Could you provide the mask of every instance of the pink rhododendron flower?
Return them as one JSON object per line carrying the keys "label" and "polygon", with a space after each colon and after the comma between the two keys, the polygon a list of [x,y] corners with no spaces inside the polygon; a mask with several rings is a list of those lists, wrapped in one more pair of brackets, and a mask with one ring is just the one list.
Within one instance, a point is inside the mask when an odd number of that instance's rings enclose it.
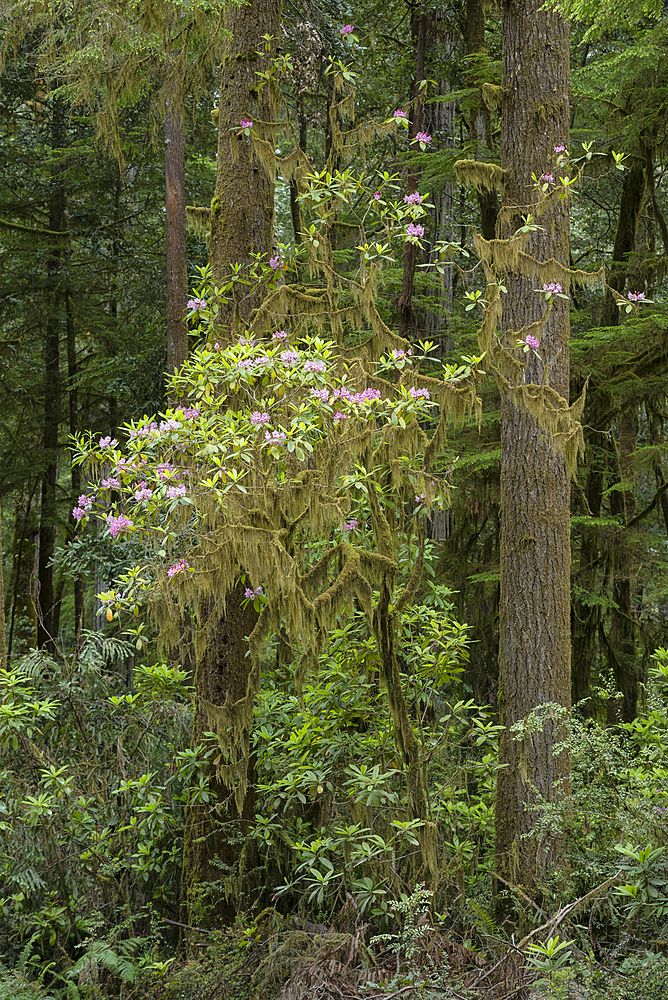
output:
{"label": "pink rhododendron flower", "polygon": [[190,568],[188,563],[184,558],[176,563],[169,566],[167,573],[168,577],[172,578],[176,575],[181,572],[187,571]]}
{"label": "pink rhododendron flower", "polygon": [[539,339],[530,334],[526,336],[525,343],[531,348],[535,350],[539,349],[540,343]]}
{"label": "pink rhododendron flower", "polygon": [[347,532],[351,531],[357,528],[358,524],[357,519],[352,519],[344,523],[343,530]]}
{"label": "pink rhododendron flower", "polygon": [[81,520],[82,518],[86,516],[87,512],[86,510],[78,506],[73,508],[72,513],[73,518],[77,521]]}
{"label": "pink rhododendron flower", "polygon": [[269,259],[269,265],[273,270],[277,269],[281,267],[282,263],[280,256],[277,255]]}
{"label": "pink rhododendron flower", "polygon": [[414,399],[421,398],[429,399],[430,395],[429,390],[425,388],[419,388],[411,387],[409,391],[409,395]]}
{"label": "pink rhododendron flower", "polygon": [[424,226],[418,224],[410,223],[407,227],[406,232],[408,236],[411,236],[421,238],[424,236]]}
{"label": "pink rhododendron flower", "polygon": [[422,197],[417,191],[410,194],[404,196],[404,202],[408,204],[415,204],[420,205],[422,201]]}
{"label": "pink rhododendron flower", "polygon": [[146,482],[142,481],[139,485],[134,494],[135,498],[137,502],[141,502],[143,500],[149,500],[152,498],[153,492],[149,487],[148,489]]}
{"label": "pink rhododendron flower", "polygon": [[421,131],[416,133],[415,141],[426,144],[430,143],[432,140],[432,136],[425,132]]}
{"label": "pink rhododendron flower", "polygon": [[304,371],[309,372],[324,372],[326,369],[326,365],[324,361],[320,360],[307,360],[304,365]]}
{"label": "pink rhododendron flower", "polygon": [[634,292],[628,291],[627,296],[628,300],[634,302],[641,301],[645,299],[645,292]]}
{"label": "pink rhododendron flower", "polygon": [[167,488],[167,494],[168,498],[173,499],[186,496],[187,490],[185,484],[176,484]]}
{"label": "pink rhododendron flower", "polygon": [[560,283],[556,282],[557,283],[543,284],[543,291],[557,294],[562,292],[562,286]]}
{"label": "pink rhododendron flower", "polygon": [[116,538],[120,531],[129,529],[133,524],[132,520],[121,514],[122,515],[115,516],[111,514],[108,514],[106,519],[112,538]]}
{"label": "pink rhododendron flower", "polygon": [[542,175],[541,176],[540,180],[549,183],[553,183],[554,181],[554,175],[550,173],[546,173]]}
{"label": "pink rhododendron flower", "polygon": [[329,392],[327,388],[319,389],[312,388],[310,391],[311,396],[318,399],[323,402],[327,403],[329,400]]}
{"label": "pink rhododendron flower", "polygon": [[287,433],[277,430],[269,431],[268,429],[265,433],[265,441],[269,444],[283,444],[287,439]]}
{"label": "pink rhododendron flower", "polygon": [[287,339],[288,335],[285,330],[276,330],[272,335],[272,340],[281,341]]}
{"label": "pink rhododendron flower", "polygon": [[354,33],[354,25],[347,24],[340,27],[340,33],[344,36]]}
{"label": "pink rhododendron flower", "polygon": [[242,118],[240,122],[240,129],[247,129],[252,128],[253,122],[246,118]]}
{"label": "pink rhododendron flower", "polygon": [[101,480],[101,484],[102,488],[109,489],[120,489],[120,482],[117,478],[113,477],[109,477]]}
{"label": "pink rhododendron flower", "polygon": [[375,191],[373,196],[374,200],[379,201],[381,197],[381,195],[379,191]]}
{"label": "pink rhododendron flower", "polygon": [[564,144],[561,144],[554,146],[554,153],[557,154],[563,152],[565,152],[566,148]]}
{"label": "pink rhododendron flower", "polygon": [[206,308],[206,300],[202,298],[195,298],[193,299],[189,299],[187,303],[187,308],[190,310],[202,310]]}
{"label": "pink rhododendron flower", "polygon": [[99,445],[100,449],[115,448],[118,443],[116,439],[112,439],[110,436],[99,438]]}
{"label": "pink rhododendron flower", "polygon": [[267,412],[254,411],[251,415],[250,419],[252,424],[258,426],[265,424],[271,421],[270,414]]}
{"label": "pink rhododendron flower", "polygon": [[404,110],[400,109],[396,109],[393,113],[393,117],[396,118],[407,118],[407,114]]}
{"label": "pink rhododendron flower", "polygon": [[281,352],[279,356],[281,361],[285,364],[293,363],[299,361],[300,357],[299,353],[296,351],[291,349]]}

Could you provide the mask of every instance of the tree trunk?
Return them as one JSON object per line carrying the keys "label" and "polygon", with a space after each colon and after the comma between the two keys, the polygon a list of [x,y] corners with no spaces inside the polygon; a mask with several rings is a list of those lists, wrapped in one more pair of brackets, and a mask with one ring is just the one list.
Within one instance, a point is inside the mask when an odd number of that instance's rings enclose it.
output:
{"label": "tree trunk", "polygon": [[[188,355],[188,328],[185,316],[188,288],[186,247],[185,178],[185,134],[182,110],[175,99],[168,102],[164,128],[165,132],[166,229],[167,317],[167,370],[171,373],[184,363]],[[176,399],[170,398],[169,405],[174,405]]]}
{"label": "tree trunk", "polygon": [[[69,414],[69,433],[73,437],[79,433],[76,345],[76,336],[70,289],[65,290],[66,311]],[[81,630],[84,626],[84,585],[82,576],[77,576],[74,581],[74,620],[75,646],[78,647]],[[76,506],[81,489],[81,466],[72,463],[71,472],[72,506]],[[74,540],[76,523],[70,510],[68,518],[68,541]]]}
{"label": "tree trunk", "polygon": [[[231,923],[235,917],[238,901],[224,886],[225,879],[236,880],[241,891],[240,877],[239,865],[244,853],[240,846],[247,837],[255,812],[255,794],[251,761],[247,792],[241,811],[237,807],[233,791],[217,778],[214,765],[209,775],[211,801],[205,805],[191,805],[188,810],[184,839],[184,856],[182,882],[182,902],[184,922],[201,927],[203,921]],[[246,696],[248,684],[248,644],[246,640],[258,620],[251,604],[241,607],[244,586],[240,583],[228,597],[226,614],[222,617],[212,601],[203,601],[199,609],[200,627],[205,629],[211,616],[218,615],[217,626],[208,635],[205,649],[196,666],[193,747],[202,742],[205,733],[215,728],[206,707],[238,702]],[[246,753],[250,753],[250,733],[246,737]]]}
{"label": "tree trunk", "polygon": [[[622,722],[632,722],[637,714],[638,690],[638,677],[636,661],[636,624],[633,608],[633,556],[632,541],[629,537],[630,530],[620,529],[613,550],[613,605],[611,616],[609,655],[617,689],[622,694],[621,717]],[[620,517],[625,526],[634,517],[636,503],[633,482],[632,460],[636,449],[638,432],[638,414],[636,407],[631,407],[620,414],[620,427],[618,480],[630,481],[629,489],[613,490],[611,494],[611,515]]]}
{"label": "tree trunk", "polygon": [[[496,871],[504,882],[496,885],[497,892],[507,883],[520,885],[531,894],[538,894],[541,881],[555,857],[555,847],[548,836],[535,835],[538,816],[534,808],[542,799],[553,801],[567,790],[570,763],[565,752],[555,759],[553,746],[564,734],[549,715],[544,726],[518,740],[510,730],[544,702],[570,707],[570,491],[565,459],[524,406],[517,405],[511,391],[502,387],[499,708],[504,730],[500,737],[496,813]],[[532,172],[540,175],[548,169],[555,144],[569,142],[569,25],[557,14],[543,10],[539,0],[506,0],[503,7],[502,159],[507,178],[504,207],[518,211],[508,213],[506,237],[515,230],[517,217],[534,201]],[[526,381],[539,384],[544,380],[567,401],[569,389],[569,316],[567,304],[557,299],[541,336],[540,359],[527,354]],[[509,272],[503,319],[505,330],[517,330],[541,317],[546,303],[533,290],[541,279],[541,263],[523,262],[521,272]],[[527,249],[534,261],[569,263],[569,222],[566,204],[557,200],[540,219],[544,229],[533,235]]]}
{"label": "tree trunk", "polygon": [[[37,646],[54,654],[56,649],[56,637],[54,627],[54,589],[52,560],[55,551],[57,514],[56,495],[60,391],[59,380],[60,314],[62,302],[61,278],[62,246],[60,240],[52,244],[47,261],[47,281],[48,285],[47,310],[44,344],[44,391],[42,440],[44,468],[42,479],[39,538],[37,612]],[[65,189],[57,174],[62,171],[62,166],[56,167],[49,207],[49,229],[53,232],[65,231],[67,214]],[[55,150],[62,145],[64,108],[60,99],[53,101],[52,146]]]}
{"label": "tree trunk", "polygon": [[[274,168],[266,159],[274,154],[275,109],[268,85],[259,86],[257,73],[269,71],[277,49],[280,26],[280,0],[252,0],[246,7],[229,7],[225,23],[232,36],[226,45],[222,66],[219,108],[219,132],[216,189],[211,209],[208,249],[213,281],[223,283],[235,264],[248,271],[256,255],[269,256],[272,243],[274,211]],[[248,752],[242,766],[248,767],[247,793],[241,811],[229,789],[213,777],[212,788],[217,801],[218,818],[210,807],[194,806],[188,810],[184,848],[182,895],[186,923],[201,926],[200,901],[225,874],[236,876],[239,893],[244,862],[243,837],[239,837],[239,824],[244,835],[254,814],[254,780]],[[234,703],[245,697],[249,688],[251,664],[247,639],[256,621],[251,607],[242,608],[244,588],[240,583],[225,597],[226,609],[223,615],[217,607],[200,607],[200,626],[207,629],[207,643],[196,667],[195,691],[197,708],[194,727],[194,746],[204,731],[212,729],[203,707],[208,703],[214,707]],[[249,295],[240,282],[231,307],[221,310],[221,340],[249,318],[260,298]],[[267,140],[266,156],[262,161],[252,149],[252,140],[239,135],[239,123],[244,116],[252,121],[255,134]],[[213,911],[219,920],[233,920],[238,900],[219,894]],[[243,732],[241,741],[249,748],[251,733]],[[268,54],[265,50],[265,34],[272,36]]]}
{"label": "tree trunk", "polygon": [[[635,251],[639,216],[644,202],[646,189],[645,158],[634,158],[630,169],[625,172],[621,197],[619,218],[612,257],[612,264],[607,280],[609,285],[618,292],[623,292],[626,283],[629,255]],[[601,323],[604,326],[615,326],[619,324],[619,309],[611,293],[608,292],[604,301]]]}
{"label": "tree trunk", "polygon": [[7,669],[7,649],[5,620],[4,597],[4,584],[2,568],[3,564],[2,526],[1,509],[0,507],[0,669]]}
{"label": "tree trunk", "polygon": [[[492,150],[491,127],[491,118],[489,110],[480,97],[471,108],[469,120],[469,128],[472,146],[472,154],[475,159],[480,159],[482,153],[489,157]],[[480,55],[486,52],[485,33],[485,3],[481,0],[467,0],[464,39],[466,53],[470,56]],[[494,239],[499,206],[496,191],[478,190],[477,196],[480,213],[481,233],[486,240]],[[475,71],[468,71],[467,86],[479,86],[480,80]]]}
{"label": "tree trunk", "polygon": [[[417,248],[407,240],[404,247],[402,287],[398,305],[399,317],[399,334],[406,338],[415,338],[416,333],[412,302]],[[422,131],[423,103],[421,87],[424,76],[428,18],[423,12],[419,17],[417,35],[415,82],[411,138],[415,139],[418,132]],[[418,185],[418,171],[412,165],[409,169],[408,181],[409,193],[415,193]]]}
{"label": "tree trunk", "polygon": [[[219,127],[216,188],[211,207],[208,249],[214,280],[222,282],[231,275],[234,265],[240,265],[243,272],[250,268],[254,255],[270,256],[273,235],[275,171],[273,162],[275,137],[275,102],[272,97],[270,83],[259,81],[257,73],[270,71],[276,54],[280,29],[280,0],[252,0],[249,4],[239,7],[231,5],[226,13],[225,26],[232,36],[226,41],[222,62],[218,122]],[[219,340],[245,324],[258,301],[240,281],[234,285],[232,304],[220,313],[221,332]],[[253,149],[253,139],[240,132],[240,121],[244,118],[252,121],[254,135],[259,141],[258,149]],[[265,35],[270,35],[269,51],[265,51]],[[257,150],[263,150],[262,159]]]}

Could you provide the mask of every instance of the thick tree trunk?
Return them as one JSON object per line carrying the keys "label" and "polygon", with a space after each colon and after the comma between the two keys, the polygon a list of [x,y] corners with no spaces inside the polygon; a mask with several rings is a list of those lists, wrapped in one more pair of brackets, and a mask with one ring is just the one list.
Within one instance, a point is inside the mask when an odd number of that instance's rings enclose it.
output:
{"label": "thick tree trunk", "polygon": [[[165,120],[166,242],[167,304],[167,370],[171,373],[184,363],[188,355],[188,330],[185,314],[188,288],[186,247],[185,178],[185,134],[182,110],[173,100],[169,105]],[[169,399],[170,405],[175,403],[175,399]]]}
{"label": "thick tree trunk", "polygon": [[[34,484],[29,497],[22,497],[16,504],[15,508],[12,553],[12,586],[7,596],[5,609],[9,622],[9,631],[7,655],[10,662],[17,646],[21,654],[33,645],[36,623],[36,613],[31,587],[35,565],[36,541],[39,531],[35,509],[34,498],[38,484]],[[23,627],[27,622],[30,639],[26,644]]]}
{"label": "thick tree trunk", "polygon": [[[232,4],[227,10],[225,26],[232,36],[226,43],[222,62],[218,122],[219,128],[216,190],[211,204],[210,229],[208,241],[209,259],[215,281],[223,281],[231,274],[234,264],[246,271],[252,263],[253,255],[266,254],[265,261],[270,255],[273,234],[275,173],[273,162],[275,135],[275,105],[269,83],[260,83],[257,73],[269,71],[276,54],[280,29],[280,0],[253,0],[240,8]],[[221,311],[221,338],[244,325],[258,302],[242,283],[236,283],[232,305]],[[262,160],[253,147],[253,140],[240,133],[240,121],[244,118],[253,121],[253,134],[264,143]],[[265,52],[265,35],[271,35],[269,51]]]}
{"label": "thick tree trunk", "polygon": [[[268,158],[274,154],[275,108],[267,82],[261,88],[257,73],[269,71],[277,50],[280,27],[280,0],[252,0],[248,6],[228,8],[226,27],[233,35],[227,43],[222,64],[219,109],[219,131],[216,190],[211,209],[208,250],[213,280],[222,284],[236,263],[247,270],[258,255],[270,256],[274,216],[274,169]],[[185,839],[182,896],[186,923],[202,926],[198,900],[211,893],[212,884],[226,874],[236,878],[241,892],[240,871],[244,864],[243,838],[237,835],[246,830],[254,814],[254,780],[248,751],[242,766],[248,767],[247,795],[240,814],[232,792],[214,779],[212,787],[219,800],[215,810],[196,805],[188,810]],[[194,746],[204,731],[214,728],[206,720],[205,703],[214,707],[239,702],[249,690],[251,664],[247,639],[256,621],[251,607],[242,608],[244,587],[240,584],[227,595],[224,615],[216,605],[199,608],[201,627],[207,628],[207,646],[197,664],[195,686],[197,708],[194,733]],[[259,301],[239,282],[231,308],[222,310],[220,341],[246,322]],[[233,920],[239,900],[219,892],[213,911],[219,920]],[[267,141],[262,161],[253,151],[251,139],[239,134],[239,122],[244,117],[253,121],[254,134]],[[249,748],[251,733],[245,731],[241,739]],[[269,53],[265,51],[265,35],[271,35]]]}
{"label": "thick tree trunk", "polygon": [[[554,746],[564,732],[548,717],[544,726],[518,740],[510,729],[543,702],[570,707],[570,500],[569,477],[563,456],[554,448],[549,435],[523,406],[517,406],[510,391],[502,390],[500,646],[500,717],[505,729],[500,738],[496,812],[496,871],[505,883],[520,885],[535,895],[556,853],[550,837],[535,835],[538,816],[534,808],[542,799],[553,801],[565,792],[570,766],[566,753],[554,758]],[[558,15],[541,9],[540,0],[506,0],[503,7],[503,72],[502,157],[507,179],[504,207],[519,209],[507,217],[506,237],[516,229],[516,219],[534,199],[532,173],[541,174],[549,168],[554,145],[569,142],[569,32],[567,23]],[[526,381],[539,384],[544,380],[566,400],[569,392],[569,313],[564,300],[557,300],[541,336],[540,359],[528,354]],[[524,261],[520,273],[510,273],[504,304],[504,328],[515,331],[541,317],[545,303],[534,291],[541,279],[541,265]],[[541,219],[544,230],[534,234],[527,251],[537,262],[555,260],[569,266],[569,223],[566,203],[557,201]]]}
{"label": "thick tree trunk", "polygon": [[[233,791],[217,778],[214,764],[209,775],[211,800],[208,804],[189,806],[184,841],[184,850],[182,903],[184,922],[201,926],[203,921],[230,923],[234,920],[238,903],[234,893],[226,892],[224,880],[236,880],[240,889],[248,891],[248,886],[241,886],[239,864],[244,855],[242,848],[255,813],[255,796],[252,763],[249,758],[248,789],[241,812],[237,807]],[[248,644],[246,639],[256,624],[257,616],[250,604],[242,608],[243,585],[239,584],[228,597],[226,614],[222,617],[212,601],[203,601],[199,609],[200,627],[208,631],[206,647],[196,667],[193,746],[198,746],[206,732],[216,728],[206,708],[238,702],[245,698],[248,686]],[[209,633],[208,620],[217,615],[217,626]],[[245,752],[249,753],[250,733]]]}

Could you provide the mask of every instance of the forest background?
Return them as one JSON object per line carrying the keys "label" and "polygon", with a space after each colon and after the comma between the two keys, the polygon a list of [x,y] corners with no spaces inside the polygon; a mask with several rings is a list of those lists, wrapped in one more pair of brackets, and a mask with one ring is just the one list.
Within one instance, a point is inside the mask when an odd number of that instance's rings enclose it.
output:
{"label": "forest background", "polygon": [[666,313],[663,292],[668,241],[664,167],[667,20],[660,5],[564,3],[562,16],[533,3],[339,4],[35,4],[26,0],[0,8],[0,291],[2,586],[0,749],[0,996],[316,997],[403,996],[664,996],[666,987],[667,647]]}

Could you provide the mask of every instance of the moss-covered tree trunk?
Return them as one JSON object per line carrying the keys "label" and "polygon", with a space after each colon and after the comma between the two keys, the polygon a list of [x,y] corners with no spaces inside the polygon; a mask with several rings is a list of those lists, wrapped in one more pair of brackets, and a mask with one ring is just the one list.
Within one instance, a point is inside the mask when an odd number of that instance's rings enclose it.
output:
{"label": "moss-covered tree trunk", "polygon": [[[216,191],[211,207],[208,247],[213,280],[222,285],[236,264],[246,271],[258,254],[270,255],[273,232],[274,206],[274,171],[268,155],[273,158],[275,106],[269,82],[261,87],[258,72],[267,72],[276,53],[280,28],[280,0],[252,0],[247,6],[228,8],[225,25],[232,35],[225,45],[219,100],[219,132]],[[227,776],[235,771],[245,795],[233,794],[234,781],[220,781],[212,769],[213,804],[189,808],[186,824],[182,892],[184,922],[200,926],[207,916],[226,921],[234,919],[240,888],[245,859],[244,840],[255,811],[249,725],[244,722],[241,733],[220,733],[222,758],[232,761]],[[250,606],[243,608],[244,587],[240,582],[226,594],[211,594],[198,608],[198,628],[205,630],[206,643],[198,642],[195,688],[196,708],[193,745],[197,745],[204,731],[218,730],[214,722],[216,708],[238,706],[232,713],[240,720],[250,687],[252,663],[247,639],[257,619]],[[221,338],[245,322],[259,302],[258,295],[250,296],[246,285],[239,282],[232,305],[221,316]],[[244,117],[252,121],[263,157],[254,152],[251,139],[239,135],[239,122]],[[226,878],[230,887],[236,880],[237,892],[227,897],[215,884]],[[263,35],[272,35],[267,53]]]}
{"label": "moss-covered tree trunk", "polygon": [[[553,446],[551,438],[524,406],[516,405],[511,389],[502,391],[499,706],[502,725],[496,805],[496,852],[497,890],[514,883],[535,894],[556,852],[550,838],[534,832],[540,815],[533,808],[541,797],[551,801],[563,792],[570,771],[566,754],[554,758],[554,745],[562,734],[549,718],[544,727],[519,740],[510,729],[543,702],[570,707],[570,499],[569,476],[563,455]],[[519,217],[535,199],[532,172],[539,176],[553,166],[554,145],[569,143],[569,27],[559,15],[543,10],[540,0],[507,0],[503,7],[502,162],[507,175],[504,199],[504,237],[513,234]],[[541,219],[543,229],[533,235],[519,272],[509,273],[504,306],[504,327],[516,331],[539,318],[546,304],[533,290],[544,280],[542,263],[554,259],[566,267],[569,262],[569,221],[566,203],[554,200]],[[540,359],[529,353],[525,375],[527,384],[546,382],[566,400],[569,392],[569,316],[567,303],[557,298],[541,336]]]}
{"label": "moss-covered tree trunk", "polygon": [[[238,903],[234,883],[240,888],[241,877],[240,862],[244,856],[243,847],[255,810],[254,782],[249,780],[242,808],[238,808],[233,788],[218,778],[216,766],[212,764],[209,778],[210,802],[189,806],[185,832],[182,904],[185,922],[199,926],[219,922],[230,923],[234,919]],[[235,704],[245,700],[248,686],[248,645],[246,638],[254,628],[257,618],[251,604],[242,608],[243,585],[239,584],[228,597],[225,615],[221,614],[214,597],[201,600],[198,618],[207,638],[196,666],[193,747],[202,742],[205,733],[217,730],[213,714],[218,706]],[[250,733],[246,732],[235,752],[249,760]],[[235,737],[230,733],[228,737],[231,744]]]}
{"label": "moss-covered tree trunk", "polygon": [[[244,6],[229,5],[224,25],[232,36],[225,44],[221,70],[218,117],[217,181],[211,208],[208,244],[209,260],[216,280],[223,281],[237,264],[246,271],[256,254],[270,255],[273,233],[274,207],[274,156],[276,104],[272,83],[262,81],[258,74],[270,71],[277,52],[281,13],[280,0],[253,0]],[[239,283],[235,286],[233,302],[221,315],[221,331],[243,325],[258,302],[245,285]],[[254,139],[246,136],[240,131],[240,121],[245,118],[253,122]],[[272,36],[269,45],[265,41],[265,35]]]}

